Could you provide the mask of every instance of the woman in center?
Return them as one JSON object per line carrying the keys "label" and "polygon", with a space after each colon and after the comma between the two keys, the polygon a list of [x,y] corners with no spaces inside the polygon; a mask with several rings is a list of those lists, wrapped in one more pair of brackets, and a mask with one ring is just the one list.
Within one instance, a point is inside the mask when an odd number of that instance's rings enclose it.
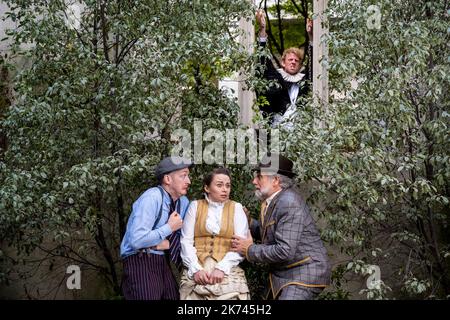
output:
{"label": "woman in center", "polygon": [[181,235],[181,255],[185,268],[182,274],[180,284],[180,300],[249,300],[250,296],[244,271],[238,265],[245,258],[237,253],[230,251],[232,235],[247,237],[248,231],[248,221],[242,205],[229,199],[231,187],[231,179],[229,171],[225,168],[216,168],[204,178],[203,183],[205,194],[205,199],[192,201],[184,220]]}

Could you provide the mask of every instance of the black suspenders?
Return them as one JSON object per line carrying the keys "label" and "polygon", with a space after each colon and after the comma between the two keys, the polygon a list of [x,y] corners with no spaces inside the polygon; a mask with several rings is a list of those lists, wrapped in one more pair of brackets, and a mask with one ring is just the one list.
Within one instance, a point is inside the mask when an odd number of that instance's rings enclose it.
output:
{"label": "black suspenders", "polygon": [[[159,222],[162,214],[162,211],[164,203],[164,192],[162,187],[160,186],[156,187],[158,188],[161,194],[161,204],[158,215],[152,228],[153,231]],[[177,200],[176,206],[176,210],[180,215],[181,201],[179,200]],[[171,212],[168,213],[169,217],[170,217]]]}

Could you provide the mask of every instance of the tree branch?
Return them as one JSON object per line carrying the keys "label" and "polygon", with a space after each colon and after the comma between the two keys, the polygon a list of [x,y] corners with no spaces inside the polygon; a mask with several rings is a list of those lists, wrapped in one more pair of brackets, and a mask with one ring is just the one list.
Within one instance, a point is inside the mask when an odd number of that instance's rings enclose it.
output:
{"label": "tree branch", "polygon": [[110,62],[109,56],[108,43],[108,32],[107,19],[105,9],[106,4],[107,0],[105,0],[101,2],[100,7],[100,17],[102,32],[103,48],[104,56],[106,60],[106,61]]}

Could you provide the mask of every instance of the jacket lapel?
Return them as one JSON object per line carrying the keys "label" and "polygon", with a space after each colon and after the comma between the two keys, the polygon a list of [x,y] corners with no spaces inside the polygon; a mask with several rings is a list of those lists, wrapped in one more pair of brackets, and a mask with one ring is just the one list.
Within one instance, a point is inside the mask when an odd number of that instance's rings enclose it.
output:
{"label": "jacket lapel", "polygon": [[263,231],[262,240],[264,240],[266,234],[266,230],[269,225],[269,223],[272,224],[271,221],[271,220],[276,203],[278,199],[285,190],[284,188],[283,190],[278,193],[272,200],[269,205],[266,211],[266,213],[264,219]]}

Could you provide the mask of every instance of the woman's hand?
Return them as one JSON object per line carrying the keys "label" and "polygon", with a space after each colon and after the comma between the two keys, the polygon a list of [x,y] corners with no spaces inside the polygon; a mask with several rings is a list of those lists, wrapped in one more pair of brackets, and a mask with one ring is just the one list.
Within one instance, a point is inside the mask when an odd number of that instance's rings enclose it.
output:
{"label": "woman's hand", "polygon": [[204,270],[200,270],[194,274],[194,282],[198,284],[205,285],[210,283],[210,278],[209,274],[205,271]]}
{"label": "woman's hand", "polygon": [[224,273],[223,271],[218,269],[214,269],[214,270],[211,274],[209,278],[210,284],[222,283],[224,277]]}

